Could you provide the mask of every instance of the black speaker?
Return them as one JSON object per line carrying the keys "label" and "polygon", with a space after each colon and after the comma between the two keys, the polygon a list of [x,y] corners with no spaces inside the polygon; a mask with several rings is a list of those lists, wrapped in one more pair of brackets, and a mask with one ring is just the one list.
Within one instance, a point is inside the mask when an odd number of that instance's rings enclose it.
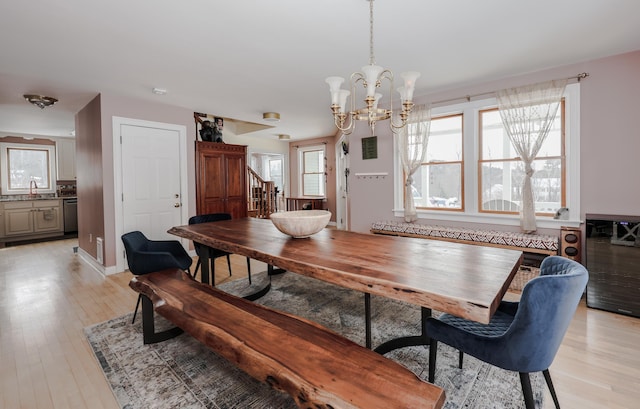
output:
{"label": "black speaker", "polygon": [[581,263],[582,249],[581,229],[575,228],[563,226],[561,227],[560,250],[560,255],[568,258]]}

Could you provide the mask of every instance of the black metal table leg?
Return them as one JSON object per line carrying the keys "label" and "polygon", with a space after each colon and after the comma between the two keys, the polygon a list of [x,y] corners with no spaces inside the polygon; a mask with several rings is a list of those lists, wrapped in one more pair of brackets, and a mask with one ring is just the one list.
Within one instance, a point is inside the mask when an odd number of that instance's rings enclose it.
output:
{"label": "black metal table leg", "polygon": [[396,349],[410,346],[429,345],[430,340],[426,331],[426,321],[428,317],[430,317],[432,312],[430,308],[421,307],[421,334],[416,336],[407,336],[389,340],[375,348],[374,351],[383,355],[391,351]]}
{"label": "black metal table leg", "polygon": [[154,314],[153,304],[149,298],[146,295],[142,294],[142,308],[143,330],[143,340],[144,344],[148,344],[160,342],[173,338],[183,333],[182,329],[178,327],[174,327],[164,331],[156,333],[155,331]]}
{"label": "black metal table leg", "polygon": [[366,344],[366,348],[371,349],[372,347],[372,336],[371,331],[372,333],[371,318],[371,296],[369,293],[365,293],[365,324]]}
{"label": "black metal table leg", "polygon": [[[209,247],[202,246],[204,247],[201,252],[203,254],[200,256],[201,274],[201,282],[205,284],[210,284],[210,266]],[[215,277],[212,276],[211,285],[215,287]]]}

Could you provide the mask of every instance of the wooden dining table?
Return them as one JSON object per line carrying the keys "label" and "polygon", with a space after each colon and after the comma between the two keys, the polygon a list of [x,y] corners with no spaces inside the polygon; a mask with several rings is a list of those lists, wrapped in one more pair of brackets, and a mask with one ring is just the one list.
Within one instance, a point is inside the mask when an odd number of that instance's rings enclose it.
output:
{"label": "wooden dining table", "polygon": [[[168,233],[214,248],[258,260],[296,274],[300,274],[364,293],[367,319],[367,344],[370,348],[370,295],[373,294],[403,301],[422,307],[423,334],[403,340],[392,340],[386,345],[375,349],[382,353],[403,346],[428,343],[428,338],[424,331],[424,320],[431,315],[432,309],[482,323],[488,323],[506,292],[523,259],[521,251],[425,239],[359,233],[327,228],[307,238],[293,238],[282,233],[268,219],[243,218],[217,222],[172,227]],[[202,282],[209,283],[208,261],[202,260]]]}

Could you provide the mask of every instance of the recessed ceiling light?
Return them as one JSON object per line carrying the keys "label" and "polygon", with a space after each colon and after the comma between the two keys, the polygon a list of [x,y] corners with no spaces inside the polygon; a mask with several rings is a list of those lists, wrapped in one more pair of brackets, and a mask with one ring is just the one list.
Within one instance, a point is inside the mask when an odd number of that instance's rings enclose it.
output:
{"label": "recessed ceiling light", "polygon": [[263,113],[263,118],[265,121],[272,122],[278,122],[280,119],[280,114],[275,112],[265,112],[267,113]]}
{"label": "recessed ceiling light", "polygon": [[155,94],[160,95],[165,95],[167,92],[167,90],[162,88],[153,88],[152,92]]}
{"label": "recessed ceiling light", "polygon": [[281,140],[288,140],[290,139],[290,135],[286,134],[278,134],[278,138]]}

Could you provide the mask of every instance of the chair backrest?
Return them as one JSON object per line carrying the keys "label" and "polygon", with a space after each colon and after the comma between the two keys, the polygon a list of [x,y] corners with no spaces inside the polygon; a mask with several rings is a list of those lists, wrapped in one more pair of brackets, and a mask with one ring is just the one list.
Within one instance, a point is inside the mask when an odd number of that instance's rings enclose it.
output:
{"label": "chair backrest", "polygon": [[[228,213],[212,213],[206,214],[193,216],[189,218],[188,225],[203,223],[214,222],[232,219],[232,215]],[[199,243],[194,242],[194,248],[198,256],[202,256],[202,250],[207,247]],[[216,254],[219,256],[228,254],[226,252],[216,251]],[[210,253],[211,256],[215,256],[214,255]]]}
{"label": "chair backrest", "polygon": [[141,231],[132,231],[121,236],[124,246],[129,270],[134,274],[140,274],[137,261],[138,259],[137,254],[147,249],[149,240]]}
{"label": "chair backrest", "polygon": [[575,261],[559,256],[549,256],[542,261],[540,276],[528,282],[524,287],[515,317],[507,332],[503,335],[506,361],[511,362],[500,366],[506,369],[522,372],[535,372],[547,369],[551,364],[570,324],[588,281],[588,273],[585,267]]}
{"label": "chair backrest", "polygon": [[193,216],[189,219],[188,223],[189,225],[194,224],[205,223],[210,222],[214,222],[232,219],[232,215],[228,213],[212,213],[210,214],[206,214]]}
{"label": "chair backrest", "polygon": [[179,241],[171,240],[162,240],[156,241],[148,239],[141,231],[132,231],[121,236],[124,245],[130,272],[136,275],[140,275],[169,268],[179,268],[184,270],[188,269],[192,262],[192,260]]}
{"label": "chair backrest", "polygon": [[147,247],[149,241],[143,233],[139,231],[132,231],[121,236],[124,245],[126,254],[129,259],[129,255],[136,251],[144,251]]}

